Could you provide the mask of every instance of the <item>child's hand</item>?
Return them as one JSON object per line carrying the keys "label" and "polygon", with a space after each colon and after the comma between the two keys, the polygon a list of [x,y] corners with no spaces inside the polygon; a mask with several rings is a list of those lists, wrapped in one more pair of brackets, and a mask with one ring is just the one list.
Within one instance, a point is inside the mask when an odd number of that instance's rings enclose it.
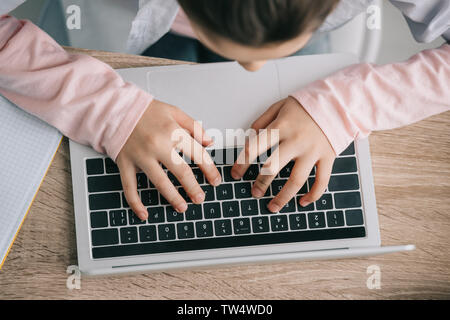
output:
{"label": "child's hand", "polygon": [[[146,110],[118,155],[116,161],[120,171],[122,183],[126,199],[132,210],[143,220],[148,218],[148,213],[141,200],[137,191],[136,173],[141,169],[164,197],[178,212],[184,212],[187,208],[187,204],[163,170],[160,163],[164,164],[176,177],[194,203],[200,203],[204,201],[205,195],[198,183],[190,167],[182,158],[175,149],[179,149],[186,156],[191,158],[200,168],[209,182],[215,186],[221,183],[221,177],[209,154],[203,147],[212,143],[211,138],[207,137],[200,125],[178,108],[159,101],[154,100]],[[194,140],[194,127],[197,135]],[[176,131],[176,138],[171,134]]]}
{"label": "child's hand", "polygon": [[[315,182],[311,190],[300,199],[300,205],[305,206],[319,199],[327,187],[335,157],[334,151],[327,138],[319,127],[299,103],[291,96],[274,104],[252,124],[252,128],[256,130],[267,129],[267,131],[262,131],[257,135],[249,138],[244,149],[239,156],[232,170],[232,175],[235,179],[242,177],[248,168],[258,155],[266,151],[261,149],[265,144],[267,149],[279,142],[278,151],[279,161],[274,154],[269,157],[263,167],[267,170],[264,176],[261,172],[253,185],[252,192],[254,197],[262,197],[278,172],[293,159],[295,163],[292,169],[290,177],[280,192],[268,203],[268,209],[273,212],[279,211],[300,189],[305,183],[314,165],[317,165]],[[279,141],[275,141],[276,134],[269,129],[278,129]]]}

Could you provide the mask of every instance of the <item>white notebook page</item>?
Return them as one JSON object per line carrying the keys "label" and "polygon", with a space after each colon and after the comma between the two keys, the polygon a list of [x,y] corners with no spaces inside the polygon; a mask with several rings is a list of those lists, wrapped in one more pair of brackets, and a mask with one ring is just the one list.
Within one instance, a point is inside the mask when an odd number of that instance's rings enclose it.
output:
{"label": "white notebook page", "polygon": [[62,138],[61,134],[54,128],[34,116],[23,111],[0,95],[0,269],[3,264],[9,249],[27,213],[33,199],[57,150]]}

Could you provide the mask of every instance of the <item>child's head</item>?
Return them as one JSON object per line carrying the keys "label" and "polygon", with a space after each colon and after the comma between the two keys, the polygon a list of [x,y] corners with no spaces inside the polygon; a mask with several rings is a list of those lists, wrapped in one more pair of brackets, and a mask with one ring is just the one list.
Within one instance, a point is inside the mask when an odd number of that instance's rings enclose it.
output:
{"label": "child's head", "polygon": [[237,61],[245,68],[250,71],[258,70],[267,60],[290,55],[302,48],[308,41],[313,33],[340,0],[178,0],[189,19],[200,41],[211,50],[226,58]]}

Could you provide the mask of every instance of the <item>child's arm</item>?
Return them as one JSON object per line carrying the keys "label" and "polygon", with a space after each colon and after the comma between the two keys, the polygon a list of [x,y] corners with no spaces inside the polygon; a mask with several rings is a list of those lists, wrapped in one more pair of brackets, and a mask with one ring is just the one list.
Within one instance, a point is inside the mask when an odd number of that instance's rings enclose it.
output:
{"label": "child's arm", "polygon": [[75,141],[85,144],[90,144],[96,151],[108,154],[114,160],[143,113],[152,100],[152,96],[131,83],[124,82],[114,70],[100,61],[86,55],[69,54],[49,36],[29,21],[21,21],[9,16],[1,16],[0,21],[0,94],[27,111],[59,129],[62,133]]}
{"label": "child's arm", "polygon": [[[267,129],[255,137],[250,138],[232,170],[233,177],[238,178],[242,176],[261,150],[258,146],[262,142],[279,143],[277,157],[271,156],[264,165],[266,174],[259,174],[252,188],[252,194],[256,197],[262,197],[278,172],[291,160],[295,161],[290,177],[282,189],[267,206],[270,211],[277,212],[291,199],[296,195],[307,179],[312,167],[316,165],[315,182],[308,192],[300,200],[300,205],[305,206],[319,199],[327,187],[336,155],[341,153],[354,138],[366,137],[371,131],[398,127],[450,109],[450,45],[445,45],[440,48],[423,52],[411,58],[407,62],[382,66],[375,66],[368,64],[356,65],[343,70],[323,80],[317,81],[291,96],[273,105],[251,125],[254,130]],[[278,130],[279,142],[271,138],[271,129]]]}
{"label": "child's arm", "polygon": [[[100,61],[85,55],[77,55],[69,54],[44,32],[31,23],[6,16],[0,16],[0,93],[23,109],[35,115],[58,129],[65,135],[77,142],[90,145],[99,152],[108,154],[119,166],[122,183],[128,204],[141,219],[146,219],[148,214],[137,192],[136,181],[136,171],[141,168],[168,202],[178,211],[186,211],[187,203],[173,185],[161,167],[160,162],[164,164],[176,177],[194,203],[202,202],[205,195],[195,178],[191,169],[173,149],[177,147],[197,163],[210,183],[216,185],[220,183],[220,174],[205,149],[200,146],[210,143],[201,130],[195,142],[193,136],[194,120],[176,107],[154,100],[152,96],[131,83],[124,82],[114,70]],[[173,130],[178,130],[184,134],[182,142],[172,140]],[[192,152],[190,147],[196,143],[199,147]]]}
{"label": "child's arm", "polygon": [[356,65],[345,69],[323,80],[319,80],[297,92],[293,95],[321,128],[329,140],[336,154],[340,154],[355,138],[366,137],[372,131],[390,129],[413,123],[430,116],[450,109],[450,45],[445,44],[439,48],[421,52],[405,62],[378,66],[367,64]]}

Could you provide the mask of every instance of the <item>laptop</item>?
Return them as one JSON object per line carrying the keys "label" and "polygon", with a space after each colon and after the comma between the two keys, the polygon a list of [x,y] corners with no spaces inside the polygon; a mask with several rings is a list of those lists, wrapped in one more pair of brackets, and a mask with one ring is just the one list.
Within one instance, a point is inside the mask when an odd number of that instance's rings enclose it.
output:
{"label": "laptop", "polygon": [[[309,83],[357,62],[357,58],[349,54],[329,54],[322,55],[291,57],[268,62],[262,69],[254,73],[245,71],[236,62],[123,69],[117,70],[123,78],[149,91],[160,100],[179,107],[202,124],[208,134],[214,138],[214,144],[208,150],[222,175],[222,184],[216,188],[208,184],[200,169],[191,163],[191,167],[207,198],[201,205],[189,202],[186,213],[177,213],[158,192],[142,171],[137,174],[138,192],[149,213],[148,220],[141,222],[129,207],[124,196],[117,166],[111,159],[86,146],[70,141],[70,150],[79,268],[84,275],[97,275],[164,270],[179,268],[196,268],[216,265],[278,261],[344,258],[413,250],[415,245],[381,246],[368,139],[356,140],[335,161],[329,185],[321,199],[305,208],[298,205],[298,199],[310,189],[315,177],[314,167],[305,184],[291,201],[277,213],[271,213],[266,206],[289,178],[292,162],[281,170],[262,199],[252,198],[250,189],[270,150],[260,155],[241,179],[237,181],[230,176],[230,168],[245,143],[246,131],[254,120],[272,104]],[[169,171],[169,176],[182,195],[188,200],[182,187]]]}

